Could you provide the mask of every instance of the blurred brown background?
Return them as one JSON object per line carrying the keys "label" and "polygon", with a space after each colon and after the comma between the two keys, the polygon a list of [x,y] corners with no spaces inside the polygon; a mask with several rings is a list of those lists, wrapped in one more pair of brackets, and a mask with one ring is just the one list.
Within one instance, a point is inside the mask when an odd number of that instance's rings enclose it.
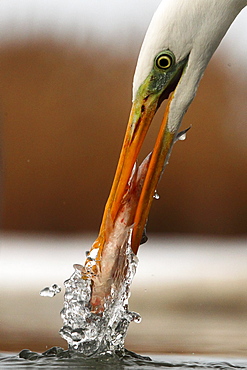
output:
{"label": "blurred brown background", "polygon": [[[114,173],[131,105],[131,88],[137,53],[129,51],[125,56],[111,53],[107,48],[90,42],[79,47],[65,41],[61,42],[46,38],[36,40],[2,44],[0,50],[0,97],[2,161],[3,165],[2,230],[7,231],[71,233],[90,231],[97,232]],[[240,65],[230,65],[222,53],[213,58],[202,81],[196,98],[185,117],[182,129],[192,125],[186,141],[177,143],[158,189],[160,200],[154,202],[148,226],[148,232],[183,233],[242,236],[247,234],[247,185],[246,104],[247,88],[245,67]],[[145,145],[143,156],[150,151],[164,110],[162,106]]]}
{"label": "blurred brown background", "polygon": [[[62,293],[51,300],[39,296],[40,289],[55,283],[60,284],[72,274],[74,262],[82,263],[97,233],[115,170],[130,110],[132,79],[142,37],[159,0],[145,1],[145,8],[142,0],[104,1],[7,1],[0,1],[0,164],[1,168],[0,227],[0,293],[0,350],[17,352],[24,348],[41,351],[54,345],[67,346],[57,333],[62,324],[59,314],[63,303]],[[235,33],[233,28],[240,20],[241,14],[229,31],[239,50],[230,41],[221,47],[210,62],[195,99],[184,119],[182,129],[192,126],[185,141],[176,144],[158,190],[161,199],[153,202],[147,233],[158,232],[165,235],[150,235],[150,242],[138,252],[140,262],[131,290],[130,309],[141,313],[144,321],[139,325],[131,324],[125,345],[131,350],[185,353],[214,353],[246,355],[247,341],[246,245],[247,223],[247,121],[246,95],[247,89],[246,59],[241,58],[241,48],[246,50],[246,17]],[[164,104],[153,124],[142,152],[142,158],[151,150],[164,112]]]}

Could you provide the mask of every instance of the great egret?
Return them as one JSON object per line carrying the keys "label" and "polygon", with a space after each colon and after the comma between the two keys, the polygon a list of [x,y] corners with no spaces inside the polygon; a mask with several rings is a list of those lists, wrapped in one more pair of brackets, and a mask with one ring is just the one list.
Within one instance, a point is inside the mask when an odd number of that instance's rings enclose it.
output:
{"label": "great egret", "polygon": [[[182,119],[196,93],[199,82],[211,57],[233,21],[238,14],[247,4],[247,0],[163,0],[154,15],[146,34],[139,56],[134,77],[133,90],[133,103],[121,154],[110,194],[105,209],[99,235],[92,247],[89,256],[85,264],[85,271],[94,275],[91,300],[92,310],[99,312],[103,311],[105,298],[110,294],[110,287],[116,276],[116,271],[124,267],[119,267],[119,262],[124,250],[131,229],[131,247],[135,255],[140,244],[152,201],[157,185],[177,136]],[[147,131],[157,110],[164,99],[169,99],[158,136],[153,151],[138,169],[135,163]],[[90,261],[93,254],[94,264]]]}

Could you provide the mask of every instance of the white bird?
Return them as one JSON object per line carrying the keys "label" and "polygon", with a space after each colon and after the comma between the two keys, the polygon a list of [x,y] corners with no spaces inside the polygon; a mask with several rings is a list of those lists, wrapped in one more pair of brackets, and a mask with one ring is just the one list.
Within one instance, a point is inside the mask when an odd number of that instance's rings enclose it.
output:
{"label": "white bird", "polygon": [[[104,297],[109,293],[109,287],[116,273],[121,248],[126,242],[128,231],[132,227],[131,247],[135,255],[140,244],[152,201],[157,185],[169,156],[173,145],[176,140],[182,119],[195,95],[201,78],[209,61],[234,19],[247,4],[247,0],[163,0],[154,15],[146,34],[139,56],[134,77],[133,90],[133,103],[125,137],[116,173],[112,187],[106,206],[99,235],[91,250],[97,250],[96,265],[93,270],[97,277],[92,295],[92,307],[100,306],[99,311],[103,310]],[[158,136],[152,153],[138,170],[135,164],[145,136],[156,112],[164,99],[169,99]]]}

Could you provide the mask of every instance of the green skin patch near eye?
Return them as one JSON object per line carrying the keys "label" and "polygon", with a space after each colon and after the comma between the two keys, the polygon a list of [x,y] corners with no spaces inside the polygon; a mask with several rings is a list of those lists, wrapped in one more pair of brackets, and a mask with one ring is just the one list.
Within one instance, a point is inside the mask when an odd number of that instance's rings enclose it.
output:
{"label": "green skin patch near eye", "polygon": [[[179,79],[180,78],[188,59],[188,57],[177,63],[176,62],[174,54],[169,50],[165,50],[167,51],[163,51],[156,56],[154,60],[152,70],[144,81],[138,89],[137,94],[135,101],[134,124],[137,122],[144,113],[144,110],[151,112],[151,110],[155,112],[158,108],[163,99],[168,98],[170,92],[174,90]],[[166,68],[157,66],[162,62],[163,58],[166,58],[165,62],[170,64]],[[164,96],[161,95],[165,92]]]}
{"label": "green skin patch near eye", "polygon": [[[161,52],[161,53],[157,55],[154,61],[153,67],[151,71],[147,77],[138,90],[136,99],[147,99],[150,95],[154,95],[157,100],[164,90],[169,86],[176,76],[181,74],[181,72],[187,61],[187,58],[177,63],[176,64],[175,57],[171,51]],[[159,67],[159,64],[163,64],[164,57],[166,60],[164,61],[168,64],[167,67]]]}

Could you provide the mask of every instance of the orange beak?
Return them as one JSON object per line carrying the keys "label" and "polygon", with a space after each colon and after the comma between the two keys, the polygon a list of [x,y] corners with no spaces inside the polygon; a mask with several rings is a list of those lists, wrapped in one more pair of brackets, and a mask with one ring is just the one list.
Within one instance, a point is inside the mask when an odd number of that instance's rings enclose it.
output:
{"label": "orange beak", "polygon": [[159,180],[163,171],[174,142],[175,142],[180,122],[173,125],[173,129],[168,129],[168,122],[170,106],[173,99],[176,87],[180,80],[187,63],[187,58],[177,63],[169,51],[166,54],[160,53],[155,60],[153,69],[142,84],[137,92],[136,97],[133,103],[120,156],[113,184],[105,208],[99,235],[92,248],[99,248],[99,259],[110,234],[113,229],[118,216],[121,212],[125,203],[130,196],[130,184],[132,181],[132,172],[144,140],[156,112],[161,103],[164,98],[169,98],[164,116],[152,154],[148,161],[148,169],[145,162],[145,170],[141,174],[142,178],[141,185],[137,183],[138,191],[133,195],[134,203],[131,208],[126,226],[132,229],[131,244],[132,251],[136,254],[140,244],[152,202]]}
{"label": "orange beak", "polygon": [[[121,277],[125,276],[126,250],[129,243],[134,254],[136,254],[141,243],[149,212],[156,189],[173,145],[176,139],[180,121],[169,128],[168,122],[171,105],[174,95],[174,91],[180,79],[187,61],[186,59],[176,64],[174,59],[170,60],[171,65],[168,72],[166,63],[163,71],[163,64],[155,62],[153,69],[141,85],[133,103],[121,152],[116,172],[110,194],[106,204],[99,234],[91,249],[86,261],[84,268],[83,278],[91,278],[93,282],[92,288],[91,305],[94,312],[103,312],[107,298],[111,295],[111,290],[114,285],[114,292],[121,283]],[[165,97],[169,99],[153,151],[137,169],[136,163],[139,153],[151,123],[158,108]],[[156,57],[163,59],[163,54]],[[91,255],[95,257],[91,263]]]}
{"label": "orange beak", "polygon": [[[150,96],[139,103],[138,99],[133,103],[127,128],[115,176],[109,197],[106,204],[100,231],[99,238],[105,239],[104,234],[107,234],[108,222],[114,223],[122,206],[124,198],[128,190],[128,185],[131,174],[147,132],[154,116],[157,110],[158,100]],[[167,107],[151,157],[146,175],[135,213],[130,221],[128,226],[133,226],[131,245],[132,250],[136,254],[139,247],[154,195],[158,182],[163,171],[166,159],[169,154],[175,135],[166,130],[166,126],[169,108],[173,95],[171,95],[168,101]]]}

